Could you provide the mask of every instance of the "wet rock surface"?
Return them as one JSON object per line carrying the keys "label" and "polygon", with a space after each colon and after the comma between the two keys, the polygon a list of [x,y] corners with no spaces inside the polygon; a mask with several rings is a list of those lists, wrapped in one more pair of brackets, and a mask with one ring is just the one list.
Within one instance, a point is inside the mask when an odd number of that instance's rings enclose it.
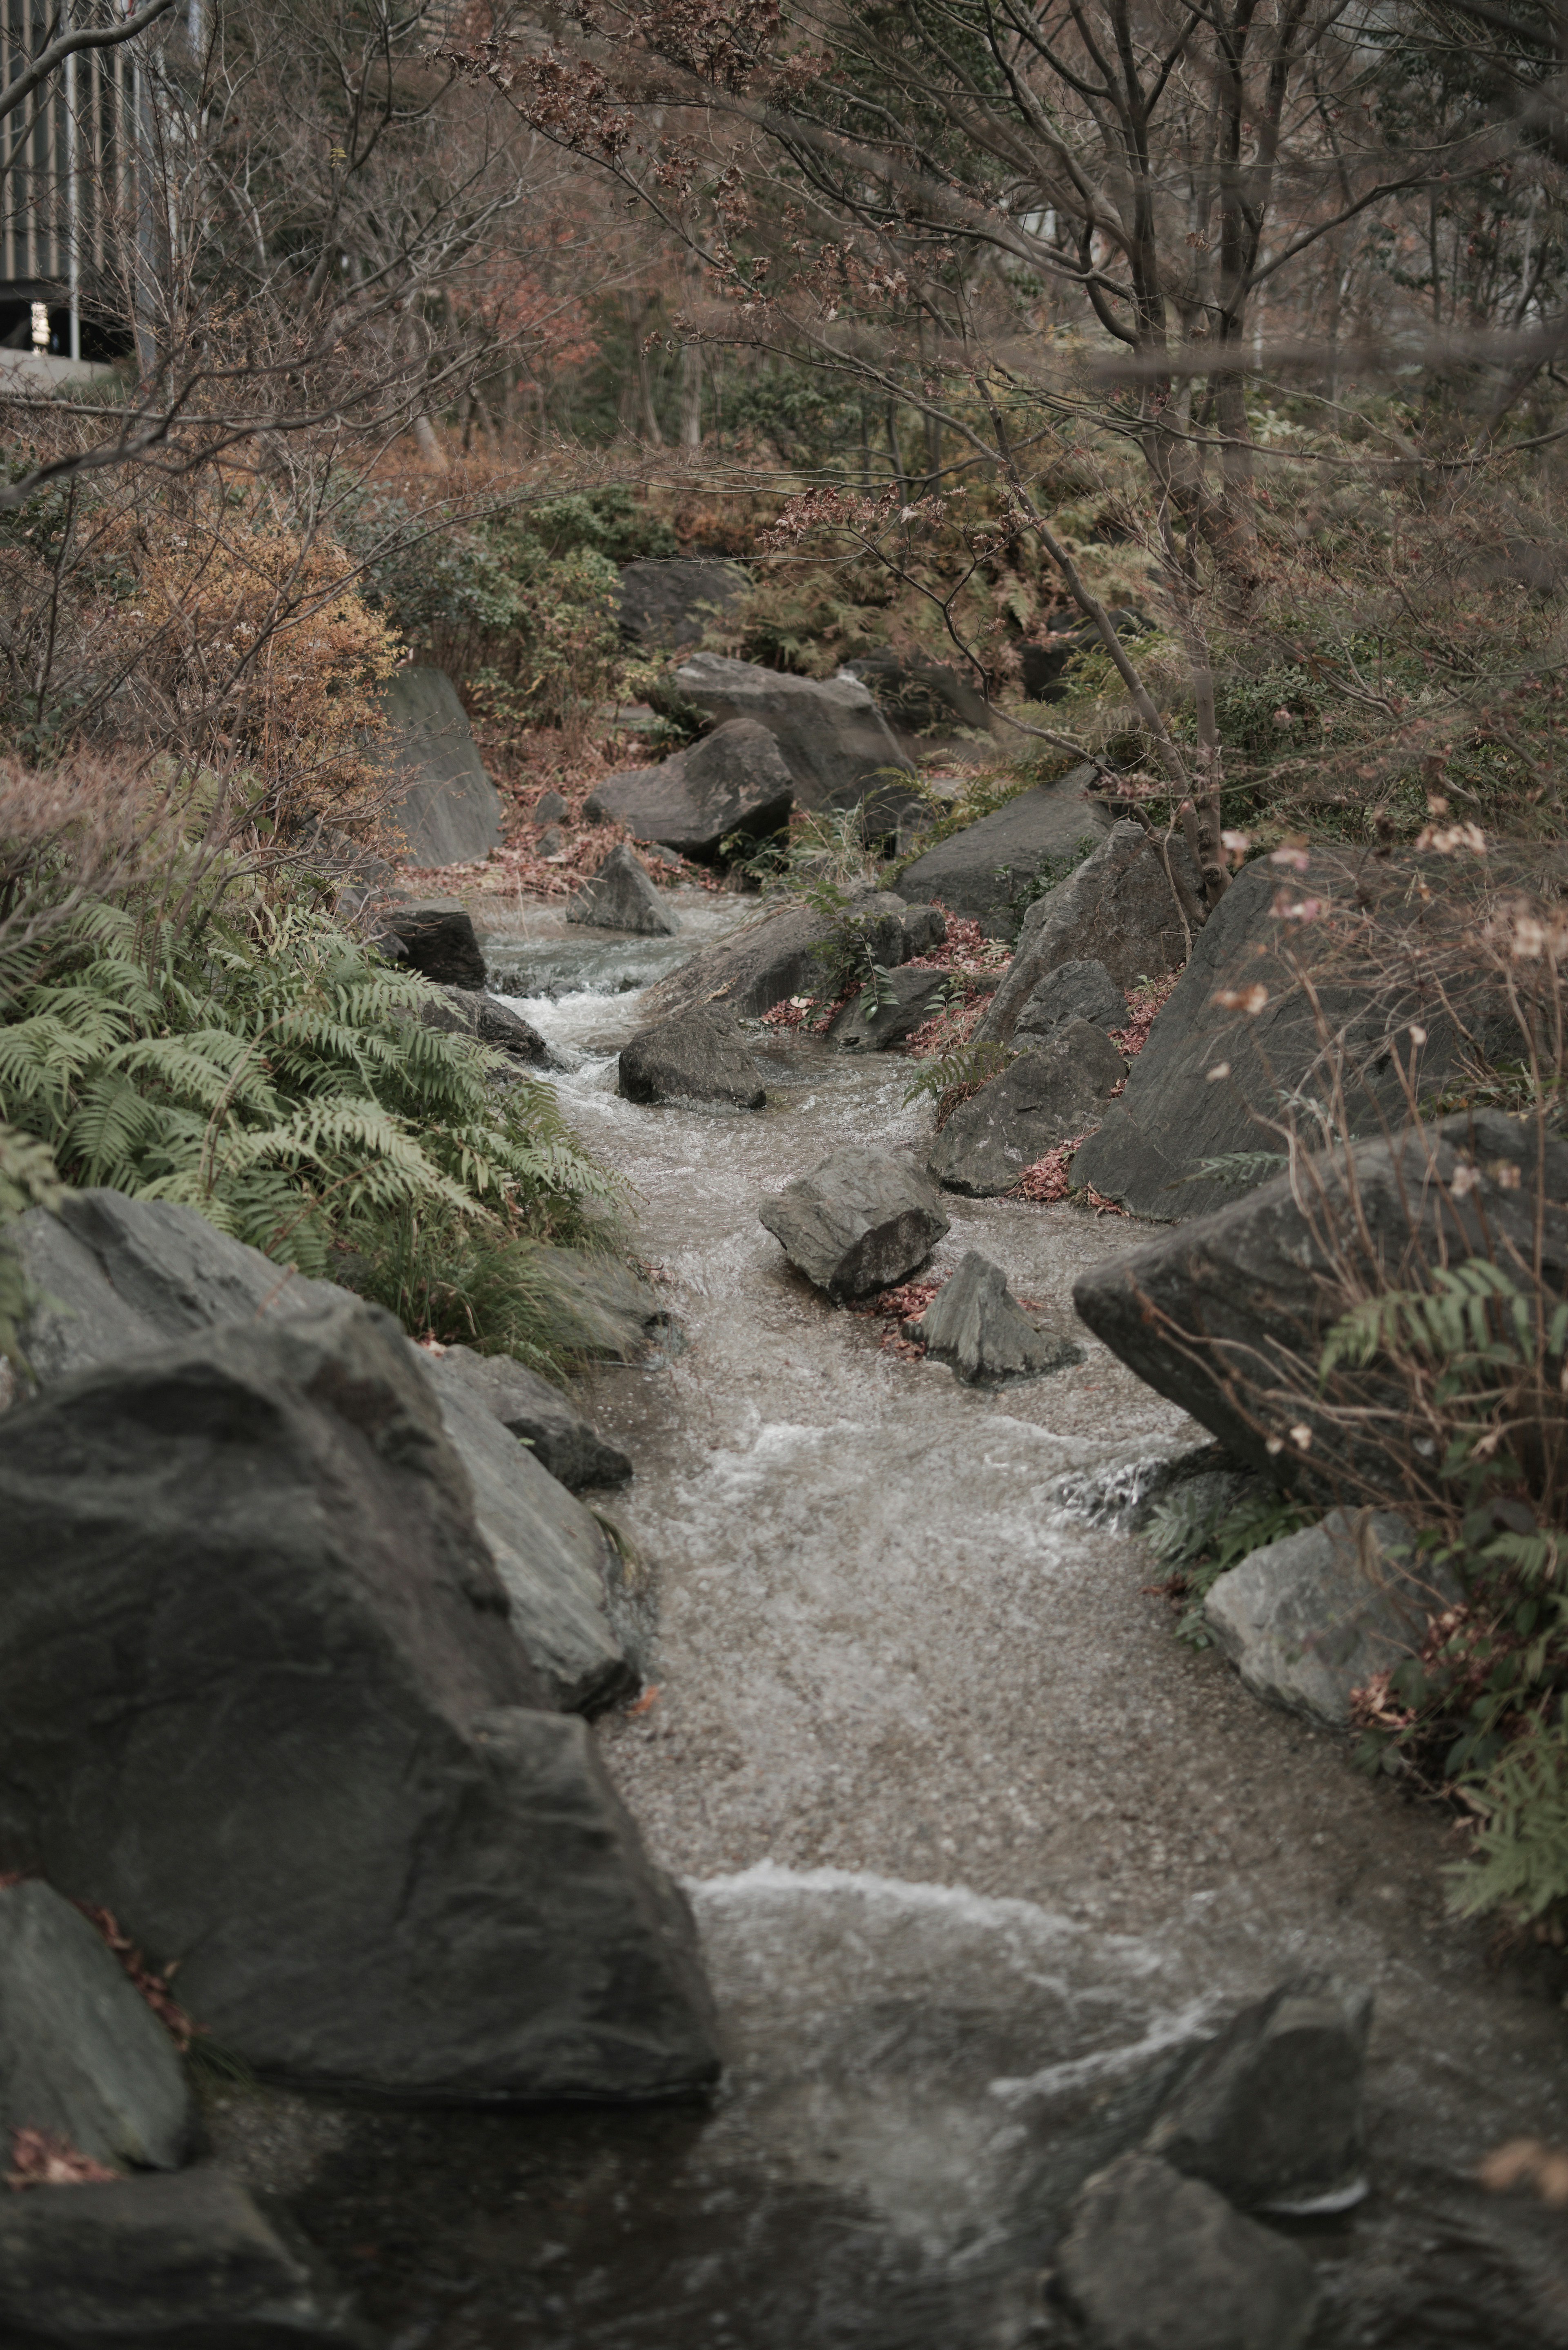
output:
{"label": "wet rock surface", "polygon": [[716,1011],[692,1011],[639,1032],[620,1051],[618,1070],[618,1087],[624,1099],[648,1104],[686,1099],[753,1110],[763,1107],[767,1096],[756,1066],[732,1019]]}
{"label": "wet rock surface", "polygon": [[911,1159],[872,1149],[852,1148],[836,1153],[761,1204],[759,1220],[780,1242],[792,1263],[834,1299],[859,1297],[903,1281],[924,1263],[949,1225],[934,1188]]}
{"label": "wet rock surface", "polygon": [[1030,1049],[1069,1019],[1082,1019],[1106,1032],[1126,1026],[1129,1014],[1126,995],[1116,985],[1102,962],[1079,957],[1056,966],[1035,983],[1018,1013],[1013,1039],[1019,1049]]}
{"label": "wet rock surface", "polygon": [[680,926],[678,919],[665,905],[635,853],[624,842],[610,851],[591,880],[568,902],[566,920],[574,923],[646,935],[677,935]]}
{"label": "wet rock surface", "polygon": [[1084,795],[1099,779],[1096,768],[1076,768],[1061,782],[1022,793],[991,814],[939,843],[903,868],[899,887],[912,899],[939,898],[951,911],[980,921],[987,935],[1009,939],[1018,934],[1023,903],[1044,873],[1078,861],[1107,830],[1109,818]]}
{"label": "wet rock surface", "polygon": [[440,999],[421,1004],[421,1017],[426,1026],[464,1035],[504,1052],[520,1062],[535,1066],[545,1066],[549,1055],[544,1040],[535,1028],[485,990],[443,986]]}
{"label": "wet rock surface", "polygon": [[433,982],[468,991],[483,991],[487,983],[486,965],[471,915],[456,903],[410,905],[394,902],[382,908],[379,914],[383,938],[410,967]]}
{"label": "wet rock surface", "polygon": [[570,1492],[622,1484],[633,1475],[633,1465],[627,1453],[607,1441],[562,1391],[508,1356],[483,1356],[465,1346],[447,1346],[441,1359],[516,1439],[528,1445],[539,1464]]}
{"label": "wet rock surface", "polygon": [[1181,966],[1205,920],[1199,879],[1179,837],[1157,839],[1136,823],[1116,821],[1091,855],[1029,908],[1019,931],[1015,956],[976,1035],[983,1040],[1010,1042],[1020,1014],[1043,979],[1063,963],[1097,960],[1122,991]]}
{"label": "wet rock surface", "polygon": [[[762,919],[699,953],[648,993],[642,1011],[660,1018],[713,1004],[739,1017],[757,1017],[791,996],[834,999],[836,977],[845,959],[840,919],[807,904],[789,906]],[[887,967],[901,966],[912,951],[904,926],[905,900],[889,893],[867,891],[851,899],[845,911],[865,958]],[[917,928],[924,935],[929,927],[922,922]]]}
{"label": "wet rock surface", "polygon": [[919,1338],[934,1359],[950,1363],[963,1382],[1008,1380],[1040,1376],[1082,1360],[1082,1351],[1073,1339],[1036,1328],[1012,1296],[1002,1270],[974,1251],[969,1251],[919,1321],[906,1326],[907,1336]]}
{"label": "wet rock surface", "polygon": [[1102,1116],[1114,1090],[1124,1079],[1127,1066],[1104,1032],[1075,1017],[1054,1029],[1043,1046],[1022,1056],[954,1111],[936,1139],[929,1161],[931,1172],[944,1188],[979,1197],[1004,1192],[1052,1149],[1081,1134]]}
{"label": "wet rock surface", "polygon": [[794,782],[774,733],[754,719],[734,719],[657,766],[611,775],[597,786],[584,805],[589,821],[623,823],[639,840],[654,841],[695,859],[712,861],[731,836],[756,841],[785,827],[794,804]]}
{"label": "wet rock surface", "polygon": [[738,719],[753,719],[773,733],[792,777],[796,801],[808,809],[851,807],[865,800],[871,823],[893,824],[901,811],[920,805],[901,777],[913,772],[867,687],[848,676],[820,681],[704,652],[693,655],[673,672],[680,691],[719,723]]}

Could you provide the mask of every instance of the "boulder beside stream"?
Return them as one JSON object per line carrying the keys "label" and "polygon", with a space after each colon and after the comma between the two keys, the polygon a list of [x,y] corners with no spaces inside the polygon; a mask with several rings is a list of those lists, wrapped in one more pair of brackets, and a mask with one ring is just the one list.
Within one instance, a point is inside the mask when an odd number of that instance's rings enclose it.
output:
{"label": "boulder beside stream", "polygon": [[624,824],[638,840],[657,842],[695,860],[713,861],[725,840],[737,835],[754,842],[787,827],[794,800],[794,782],[774,733],[753,719],[734,719],[657,766],[612,775],[597,785],[584,805],[589,821]]}
{"label": "boulder beside stream", "polygon": [[764,1107],[767,1096],[755,1063],[741,1040],[732,1019],[717,1011],[691,1011],[639,1030],[620,1051],[618,1066],[618,1090],[624,1098],[647,1105],[680,1100],[716,1103],[748,1110]]}
{"label": "boulder beside stream", "polygon": [[634,852],[624,841],[607,854],[592,878],[568,902],[565,917],[567,922],[645,935],[678,935],[680,922],[664,903]]}
{"label": "boulder beside stream", "polygon": [[556,1480],[574,1494],[586,1488],[620,1485],[632,1477],[634,1465],[627,1454],[601,1436],[562,1391],[508,1356],[483,1356],[463,1345],[447,1346],[441,1360],[483,1401],[497,1419],[516,1440],[531,1448],[533,1458]]}
{"label": "boulder beside stream", "polygon": [[903,1281],[923,1263],[950,1225],[932,1184],[909,1159],[874,1149],[855,1146],[839,1151],[761,1204],[760,1221],[780,1241],[791,1263],[836,1300],[862,1296]]}
{"label": "boulder beside stream", "polygon": [[1106,1034],[1082,1019],[1071,1018],[1054,1030],[1039,1048],[1022,1056],[956,1108],[937,1137],[929,1160],[931,1172],[944,1188],[973,1196],[992,1196],[1007,1191],[1050,1150],[1096,1125],[1126,1074],[1126,1065]]}

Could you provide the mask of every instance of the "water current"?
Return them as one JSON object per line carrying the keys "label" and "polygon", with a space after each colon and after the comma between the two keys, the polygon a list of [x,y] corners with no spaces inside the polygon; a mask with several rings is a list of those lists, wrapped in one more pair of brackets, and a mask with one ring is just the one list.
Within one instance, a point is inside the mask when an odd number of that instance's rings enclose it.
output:
{"label": "water current", "polygon": [[[1477,2158],[1510,2136],[1564,2137],[1568,2024],[1546,1980],[1488,1962],[1482,1936],[1445,1918],[1440,1871],[1452,1848],[1440,1816],[1353,1773],[1341,1742],[1257,1706],[1216,1658],[1178,1645],[1144,1546],[1119,1528],[1113,1504],[1202,1433],[1082,1334],[1084,1361],[1045,1380],[985,1392],[883,1350],[875,1320],[829,1306],[789,1269],[756,1216],[758,1199],[850,1140],[920,1150],[932,1129],[930,1103],[905,1104],[909,1064],[757,1032],[770,1103],[760,1114],[636,1107],[615,1094],[615,1060],[651,981],[744,913],[738,900],[679,892],[680,941],[596,941],[536,908],[490,947],[495,985],[557,1048],[561,1101],[581,1135],[634,1186],[641,1245],[686,1336],[682,1352],[594,1380],[589,1409],[639,1465],[634,1484],[608,1503],[640,1563],[649,1704],[599,1724],[603,1752],[653,1852],[689,1888],[721,2017],[727,2073],[711,2105],[659,2111],[485,2115],[353,2112],[279,2098],[241,2149],[256,2179],[284,2190],[401,2350],[998,2350],[1075,2339],[1045,2287],[1062,2205],[1106,2148],[1107,2093],[1293,1970],[1327,1966],[1369,1983],[1377,1998],[1369,2080],[1370,2195],[1341,2218],[1297,2225],[1324,2285],[1313,2345],[1568,2350],[1568,2217],[1474,2184]],[[936,1272],[978,1246],[1069,1329],[1074,1275],[1138,1230],[1074,1208],[952,1200]]]}

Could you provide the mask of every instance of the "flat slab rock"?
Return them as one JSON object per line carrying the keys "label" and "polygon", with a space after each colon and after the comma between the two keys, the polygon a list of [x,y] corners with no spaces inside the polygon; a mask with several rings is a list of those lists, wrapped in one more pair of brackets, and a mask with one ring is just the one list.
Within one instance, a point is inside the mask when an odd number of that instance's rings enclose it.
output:
{"label": "flat slab rock", "polygon": [[606,1440],[560,1390],[509,1356],[483,1356],[462,1345],[447,1346],[441,1359],[466,1384],[512,1435],[531,1449],[533,1459],[569,1492],[623,1484],[634,1475],[630,1457]]}
{"label": "flat slab rock", "polygon": [[1008,1381],[1041,1376],[1083,1359],[1083,1350],[1074,1342],[1041,1330],[1026,1315],[1010,1291],[1003,1271],[977,1252],[969,1251],[918,1321],[904,1325],[906,1335],[921,1339],[931,1357],[950,1364],[963,1383]]}
{"label": "flat slab rock", "polygon": [[678,935],[680,922],[667,906],[632,850],[624,842],[610,851],[592,879],[569,900],[565,916],[568,922],[645,935]]}
{"label": "flat slab rock", "polygon": [[380,691],[379,702],[386,732],[372,754],[378,765],[396,777],[399,791],[390,812],[404,834],[409,861],[416,867],[437,867],[479,860],[502,841],[501,803],[485,770],[456,688],[446,673],[426,664],[398,669]]}
{"label": "flat slab rock", "polygon": [[374,2350],[376,2338],[314,2251],[280,2232],[242,2186],[216,2168],[204,2166],[178,2175],[0,2194],[0,2327],[70,2350]]}
{"label": "flat slab rock", "polygon": [[1352,1693],[1418,1650],[1431,1617],[1461,1596],[1456,1580],[1417,1558],[1411,1528],[1397,1513],[1335,1511],[1314,1525],[1253,1551],[1213,1584],[1204,1605],[1205,1621],[1251,1690],[1272,1703],[1338,1729],[1350,1725]]}
{"label": "flat slab rock", "polygon": [[714,1012],[692,1011],[639,1031],[620,1051],[618,1066],[618,1090],[624,1098],[649,1105],[682,1100],[725,1105],[748,1111],[763,1107],[767,1097],[761,1076],[732,1020]]}
{"label": "flat slab rock", "polygon": [[903,1281],[923,1263],[950,1226],[933,1186],[915,1163],[907,1158],[864,1148],[847,1148],[760,1205],[760,1220],[783,1245],[791,1263],[836,1300],[862,1296]]}
{"label": "flat slab rock", "polygon": [[583,810],[590,821],[621,823],[639,840],[656,842],[693,859],[713,862],[726,839],[737,835],[755,841],[785,827],[794,805],[794,782],[774,735],[755,719],[734,719],[658,766],[614,775],[595,787]]}
{"label": "flat slab rock", "polygon": [[1021,1057],[955,1110],[937,1137],[929,1161],[931,1173],[944,1188],[973,1196],[994,1196],[1009,1190],[1029,1166],[1097,1122],[1126,1072],[1126,1064],[1103,1031],[1074,1018],[1054,1030],[1042,1047]]}
{"label": "flat slab rock", "polygon": [[172,2040],[87,1917],[50,1886],[33,1878],[0,1888],[0,2158],[8,2153],[16,2130],[50,2131],[102,2165],[174,2170],[190,2158],[198,2139],[198,2115],[188,2078]]}
{"label": "flat slab rock", "polygon": [[1019,929],[1015,957],[975,1035],[982,1041],[1009,1042],[1024,1005],[1046,974],[1069,962],[1097,961],[1122,991],[1179,967],[1187,961],[1189,939],[1198,936],[1206,920],[1200,879],[1182,841],[1158,839],[1129,820],[1115,823],[1089,857],[1029,908]]}
{"label": "flat slab rock", "polygon": [[1084,795],[1098,780],[1098,770],[1085,764],[1057,783],[1022,793],[989,815],[934,846],[903,868],[899,884],[911,898],[938,899],[954,913],[978,920],[988,936],[1010,940],[1017,935],[1028,894],[1044,871],[1079,862],[1106,832],[1110,820],[1102,809]]}

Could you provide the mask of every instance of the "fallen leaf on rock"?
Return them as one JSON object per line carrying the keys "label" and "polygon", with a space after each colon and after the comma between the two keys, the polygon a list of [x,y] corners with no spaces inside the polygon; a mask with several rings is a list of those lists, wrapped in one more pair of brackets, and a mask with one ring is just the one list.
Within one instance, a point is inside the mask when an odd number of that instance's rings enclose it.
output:
{"label": "fallen leaf on rock", "polygon": [[637,1699],[624,1709],[628,1716],[640,1716],[649,1711],[661,1695],[661,1685],[649,1685],[646,1687]]}
{"label": "fallen leaf on rock", "polygon": [[5,2184],[13,2190],[46,2186],[112,2182],[123,2175],[84,2154],[62,2136],[42,2129],[21,2127],[12,2132],[12,2168],[5,2174]]}

